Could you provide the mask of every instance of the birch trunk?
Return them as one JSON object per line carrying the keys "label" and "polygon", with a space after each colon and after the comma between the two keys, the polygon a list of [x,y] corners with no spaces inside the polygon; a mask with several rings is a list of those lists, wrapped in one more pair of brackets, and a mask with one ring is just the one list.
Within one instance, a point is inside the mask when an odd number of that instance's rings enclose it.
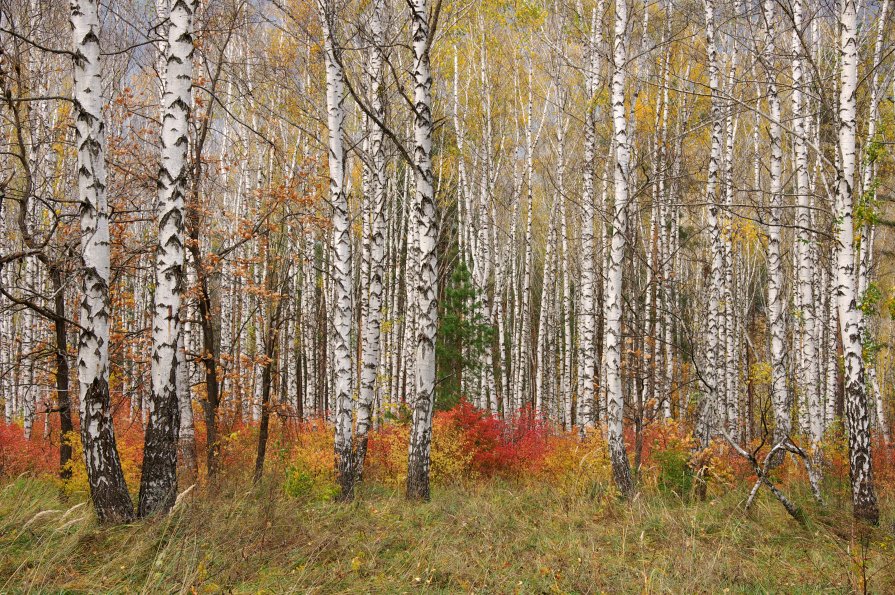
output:
{"label": "birch trunk", "polygon": [[436,245],[438,232],[431,156],[432,148],[431,76],[429,54],[431,41],[427,0],[410,0],[414,59],[413,71],[414,87],[414,159],[416,183],[416,223],[419,229],[418,238],[419,269],[417,275],[418,327],[416,341],[416,379],[408,457],[407,498],[428,500],[430,496],[429,472],[435,380],[435,338],[437,326],[437,268]]}
{"label": "birch trunk", "polygon": [[594,196],[596,141],[596,125],[595,100],[597,88],[598,52],[602,39],[602,16],[604,1],[600,0],[591,20],[591,32],[588,44],[588,60],[585,73],[585,89],[588,100],[585,115],[584,142],[583,186],[581,204],[581,239],[579,292],[580,296],[577,314],[578,331],[577,392],[576,422],[582,432],[595,425],[594,406],[594,372],[596,365],[595,336],[596,330],[595,301],[596,274],[594,268]]}
{"label": "birch trunk", "polygon": [[790,404],[787,389],[787,372],[785,358],[785,342],[786,336],[783,289],[784,283],[781,250],[782,173],[782,140],[781,109],[772,61],[775,55],[775,27],[774,0],[763,0],[763,16],[767,35],[765,55],[768,83],[767,95],[770,113],[769,132],[771,146],[770,151],[770,192],[768,238],[768,285],[767,296],[771,346],[771,395],[775,419],[774,443],[778,443],[790,434],[791,428]]}
{"label": "birch trunk", "polygon": [[73,91],[82,256],[82,297],[80,318],[81,330],[78,346],[78,378],[79,382],[81,435],[91,497],[100,522],[126,521],[133,517],[133,508],[123,474],[114,436],[108,370],[111,303],[109,294],[110,264],[109,214],[106,198],[105,143],[99,35],[98,1],[90,0],[71,0],[71,20],[74,63]]}
{"label": "birch trunk", "polygon": [[[361,375],[357,420],[356,475],[360,480],[367,448],[367,435],[371,422],[371,411],[375,395],[377,374],[380,365],[381,347],[381,318],[383,298],[383,274],[385,245],[384,228],[384,217],[386,182],[384,139],[384,132],[377,124],[372,123],[368,134],[370,167],[370,213],[370,237],[366,240],[364,248],[368,252],[369,266],[367,282],[367,314],[364,321],[363,336],[363,367]],[[382,23],[384,6],[384,0],[374,0],[371,8],[370,21],[372,44],[369,55],[369,78],[371,86],[371,107],[379,122],[384,122],[385,118],[382,78],[384,36]]]}
{"label": "birch trunk", "polygon": [[808,170],[807,123],[804,101],[804,75],[801,36],[803,28],[803,9],[802,0],[794,0],[793,4],[792,65],[793,88],[792,93],[792,109],[794,117],[795,189],[797,200],[796,223],[797,228],[796,251],[797,285],[799,308],[799,330],[797,337],[801,348],[796,350],[797,358],[797,387],[801,409],[807,422],[802,429],[809,438],[812,449],[817,449],[823,437],[822,414],[818,390],[816,328],[817,319],[814,292],[813,242],[809,174]]}
{"label": "birch trunk", "polygon": [[318,0],[323,31],[326,72],[326,81],[330,198],[332,206],[331,281],[333,285],[332,324],[330,339],[333,374],[333,396],[335,407],[335,449],[337,477],[343,499],[350,499],[353,495],[355,473],[352,441],[353,419],[352,384],[352,358],[350,340],[352,317],[352,284],[350,236],[351,232],[347,198],[345,190],[345,155],[343,147],[344,103],[344,75],[337,54],[339,50],[334,39],[334,30],[337,20],[333,0]]}
{"label": "birch trunk", "polygon": [[711,265],[707,320],[705,327],[706,341],[705,374],[706,392],[701,402],[697,424],[697,435],[701,445],[707,446],[715,430],[717,422],[720,377],[718,373],[719,361],[719,325],[720,321],[719,296],[723,283],[723,264],[724,256],[719,217],[720,203],[718,191],[722,154],[722,108],[719,93],[719,71],[715,35],[714,0],[705,0],[706,33],[711,99],[711,145],[706,188],[706,198],[710,239]]}
{"label": "birch trunk", "polygon": [[837,242],[836,263],[836,293],[841,335],[845,361],[845,410],[849,447],[850,474],[852,486],[853,512],[856,518],[875,524],[879,523],[879,511],[873,484],[872,456],[870,440],[870,420],[865,383],[860,318],[855,285],[853,212],[856,159],[856,95],[858,79],[857,13],[856,0],[841,0],[839,20],[840,30],[840,70],[839,129],[838,133],[840,164],[834,213],[834,236]]}
{"label": "birch trunk", "polygon": [[613,70],[611,96],[615,151],[614,188],[614,208],[612,222],[612,234],[607,276],[608,280],[605,299],[607,303],[606,330],[607,437],[615,484],[623,496],[629,499],[634,495],[634,486],[623,439],[623,413],[624,405],[621,374],[622,324],[622,271],[626,242],[629,163],[630,159],[624,99],[628,33],[627,28],[627,0],[616,0],[614,31]]}
{"label": "birch trunk", "polygon": [[155,282],[152,335],[153,345],[151,363],[152,392],[145,441],[138,512],[141,517],[156,513],[166,513],[174,504],[177,494],[177,437],[179,421],[178,372],[182,355],[181,309],[184,283],[184,200],[187,178],[188,124],[191,106],[192,80],[192,19],[198,3],[194,0],[175,0],[170,9],[165,61],[161,147],[161,165],[159,173],[158,231],[155,260]]}

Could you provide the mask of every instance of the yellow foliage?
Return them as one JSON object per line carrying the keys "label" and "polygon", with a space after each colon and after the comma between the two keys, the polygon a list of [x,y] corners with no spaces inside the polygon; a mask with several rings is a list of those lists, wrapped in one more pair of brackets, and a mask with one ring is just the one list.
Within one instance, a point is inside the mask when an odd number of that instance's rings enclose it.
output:
{"label": "yellow foliage", "polygon": [[471,479],[475,476],[471,466],[474,451],[466,446],[464,433],[456,426],[444,419],[436,419],[433,428],[433,440],[431,456],[431,474],[433,482],[446,485],[467,479]]}
{"label": "yellow foliage", "polygon": [[[66,434],[63,439],[68,441],[72,446],[72,459],[65,465],[70,474],[68,479],[60,480],[60,490],[67,495],[76,495],[89,494],[89,486],[84,459],[83,446],[79,434],[73,431]],[[130,486],[139,486],[142,458],[142,445],[139,441],[119,439],[117,443],[119,455],[126,483]]]}
{"label": "yellow foliage", "polygon": [[[430,480],[435,485],[448,485],[475,478],[475,474],[472,468],[473,451],[467,447],[462,430],[452,424],[447,420],[436,418],[433,424],[433,434],[430,465]],[[403,424],[391,426],[375,435],[365,467],[365,476],[396,488],[402,488],[406,482],[409,435],[409,426]]]}
{"label": "yellow foliage", "polygon": [[295,439],[290,458],[292,465],[301,469],[316,478],[329,478],[333,476],[335,462],[333,436],[331,432],[322,421],[315,421],[305,430],[297,433]]}
{"label": "yellow foliage", "polygon": [[577,497],[600,492],[608,492],[611,488],[611,465],[606,447],[599,430],[588,434],[583,442],[574,433],[549,436],[545,455],[537,473],[530,476],[530,480],[536,483],[547,481],[560,495]]}
{"label": "yellow foliage", "polygon": [[749,374],[750,382],[757,384],[770,384],[771,380],[771,375],[772,369],[770,363],[766,362],[759,362],[754,364],[750,367]]}

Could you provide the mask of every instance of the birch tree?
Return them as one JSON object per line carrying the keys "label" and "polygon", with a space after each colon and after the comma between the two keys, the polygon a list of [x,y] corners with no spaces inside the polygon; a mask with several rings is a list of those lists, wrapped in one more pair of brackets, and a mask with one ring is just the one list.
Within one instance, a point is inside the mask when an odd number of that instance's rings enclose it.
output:
{"label": "birch tree", "polygon": [[427,0],[410,0],[413,56],[412,72],[414,88],[413,100],[414,122],[413,128],[416,193],[414,200],[414,218],[418,233],[416,238],[419,270],[415,273],[417,312],[418,319],[415,356],[416,382],[413,393],[411,434],[409,443],[408,468],[406,489],[408,498],[428,500],[430,496],[429,473],[435,381],[435,338],[437,326],[437,266],[436,245],[438,233],[432,163],[432,107],[431,92],[432,82],[429,54],[433,37]]}
{"label": "birch tree", "polygon": [[[369,226],[370,236],[366,240],[364,248],[368,253],[367,286],[366,290],[367,314],[364,320],[363,337],[363,362],[357,420],[356,475],[361,475],[367,447],[367,434],[371,424],[372,407],[381,354],[381,313],[383,300],[384,236],[384,217],[386,186],[386,165],[384,143],[384,133],[380,125],[374,122],[368,124],[369,158],[371,162],[369,188]],[[385,121],[384,91],[382,77],[384,39],[383,22],[384,0],[374,0],[371,7],[370,18],[371,47],[369,53],[369,74],[371,107],[380,123]]]}
{"label": "birch tree", "polygon": [[596,97],[600,46],[602,46],[602,17],[604,2],[600,0],[591,19],[591,32],[587,44],[585,72],[585,91],[588,98],[584,121],[584,144],[583,185],[581,203],[581,246],[580,251],[581,265],[579,306],[577,311],[578,329],[577,409],[576,414],[577,425],[583,430],[594,426],[594,371],[596,366],[595,337],[596,330],[595,301],[596,274],[594,268],[593,250],[594,234],[593,228],[595,199],[594,190],[596,147]]}
{"label": "birch tree", "polygon": [[177,438],[180,415],[178,385],[182,339],[181,311],[185,281],[184,258],[184,200],[187,187],[189,134],[188,129],[192,101],[193,17],[198,3],[194,0],[174,0],[170,8],[165,60],[161,149],[161,164],[159,173],[158,236],[156,251],[152,338],[152,391],[149,416],[146,432],[138,512],[141,517],[157,512],[167,512],[174,504],[177,493]]}
{"label": "birch tree", "polygon": [[335,451],[338,481],[343,499],[352,498],[355,476],[353,443],[352,358],[350,340],[352,317],[352,284],[350,226],[347,196],[345,192],[345,154],[343,146],[344,104],[345,96],[343,72],[334,35],[337,19],[334,0],[318,0],[318,4],[324,39],[324,55],[326,71],[326,94],[329,164],[329,192],[332,209],[332,259],[331,278],[334,288],[331,343],[332,347],[335,412]]}
{"label": "birch tree", "polygon": [[802,36],[804,29],[802,0],[794,0],[792,7],[793,26],[792,39],[792,77],[793,81],[792,98],[792,112],[794,117],[795,183],[795,192],[797,199],[796,223],[797,227],[796,248],[797,287],[799,310],[799,331],[797,335],[802,347],[796,350],[798,379],[797,386],[801,402],[800,407],[809,422],[801,428],[809,437],[812,449],[817,449],[823,437],[822,414],[819,397],[817,372],[816,313],[814,286],[815,273],[813,260],[814,240],[812,230],[809,172],[809,159],[807,141],[808,127],[804,97],[805,85]]}
{"label": "birch tree", "polygon": [[613,67],[611,98],[615,151],[614,178],[614,197],[611,246],[608,262],[606,298],[607,305],[606,328],[607,439],[615,484],[623,496],[629,499],[634,496],[634,486],[623,439],[623,415],[624,405],[621,370],[622,328],[622,269],[626,246],[627,208],[629,188],[630,162],[625,104],[625,70],[627,59],[628,27],[628,9],[626,0],[616,0],[614,24]]}
{"label": "birch tree", "polygon": [[840,36],[839,41],[840,76],[839,87],[839,126],[838,135],[840,166],[837,173],[836,196],[834,212],[834,235],[836,242],[836,294],[841,340],[845,359],[844,390],[846,424],[848,431],[849,455],[853,510],[855,517],[874,524],[879,523],[879,511],[873,483],[872,455],[870,440],[870,425],[860,327],[860,313],[857,302],[854,251],[853,209],[856,160],[856,96],[858,80],[857,8],[855,0],[841,0],[839,15]]}
{"label": "birch tree", "polygon": [[70,3],[74,69],[73,76],[73,93],[81,240],[82,271],[81,331],[78,343],[78,370],[81,437],[91,496],[97,516],[102,523],[129,520],[133,515],[133,507],[124,478],[114,435],[111,398],[109,391],[109,335],[111,308],[109,293],[110,267],[109,215],[106,194],[105,141],[101,69],[99,6],[94,0],[74,0]]}
{"label": "birch tree", "polygon": [[766,45],[764,55],[767,78],[767,98],[769,107],[770,167],[770,190],[768,234],[768,285],[767,294],[771,347],[771,391],[775,420],[774,442],[778,443],[790,433],[791,427],[790,406],[787,388],[785,349],[786,330],[783,305],[785,300],[783,294],[784,277],[781,250],[781,236],[782,184],[782,168],[783,162],[782,143],[781,106],[778,94],[774,68],[771,62],[775,55],[775,1],[764,0],[762,10],[766,33]]}

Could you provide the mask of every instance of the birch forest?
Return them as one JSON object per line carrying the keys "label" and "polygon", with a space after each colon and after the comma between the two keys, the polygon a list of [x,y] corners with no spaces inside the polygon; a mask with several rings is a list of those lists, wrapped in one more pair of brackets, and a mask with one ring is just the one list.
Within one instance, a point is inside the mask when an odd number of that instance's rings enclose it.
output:
{"label": "birch forest", "polygon": [[0,0],[0,588],[0,592],[453,592],[486,593],[696,592],[895,592],[895,205],[895,6],[881,0]]}

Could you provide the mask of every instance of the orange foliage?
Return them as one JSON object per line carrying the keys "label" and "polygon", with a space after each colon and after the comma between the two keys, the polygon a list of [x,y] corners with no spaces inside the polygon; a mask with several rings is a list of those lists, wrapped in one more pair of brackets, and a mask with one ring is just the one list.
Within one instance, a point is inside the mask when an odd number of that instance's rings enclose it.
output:
{"label": "orange foliage", "polygon": [[[529,482],[548,482],[560,492],[576,495],[611,492],[611,470],[602,433],[596,429],[582,439],[577,432],[562,432],[525,410],[512,420],[498,418],[463,401],[453,409],[434,414],[431,477],[435,486],[499,477]],[[752,467],[727,444],[715,441],[708,450],[696,451],[692,434],[684,424],[672,422],[648,424],[643,430],[640,477],[645,488],[656,487],[669,453],[676,453],[690,469],[702,468],[709,484],[727,489],[734,484],[754,482]],[[265,469],[268,476],[284,478],[297,473],[320,485],[332,486],[334,477],[333,429],[321,419],[297,424],[288,417],[273,415]],[[58,471],[59,431],[54,427],[46,438],[41,427],[35,426],[33,440],[26,440],[19,425],[0,424],[0,476],[10,477],[25,473],[54,476]],[[365,480],[402,489],[406,476],[409,427],[406,423],[390,423],[371,432],[364,474]],[[254,468],[258,435],[257,425],[241,423],[239,416],[223,415],[219,422],[221,472],[238,475]],[[142,462],[143,430],[139,419],[129,420],[121,406],[115,420],[118,447],[127,482],[133,489],[138,486]],[[843,437],[834,435],[824,444],[826,476],[848,482],[847,444]],[[895,486],[895,451],[874,440],[874,471],[881,490]],[[74,450],[71,479],[62,487],[68,492],[86,492],[87,486],[79,438],[76,433],[71,437]],[[803,466],[788,462],[775,470],[775,480],[783,485],[806,481]],[[203,417],[196,410],[195,427],[197,454],[200,463],[204,462],[205,432]],[[625,439],[633,460],[635,436],[632,428],[627,428]],[[758,455],[761,460],[768,448],[766,444]]]}
{"label": "orange foliage", "polygon": [[16,424],[6,424],[0,421],[0,476],[12,477],[26,472],[47,473],[53,473],[57,470],[59,457],[58,450],[58,443],[53,444],[42,436],[42,428],[35,428],[31,441],[26,439],[22,427]]}

